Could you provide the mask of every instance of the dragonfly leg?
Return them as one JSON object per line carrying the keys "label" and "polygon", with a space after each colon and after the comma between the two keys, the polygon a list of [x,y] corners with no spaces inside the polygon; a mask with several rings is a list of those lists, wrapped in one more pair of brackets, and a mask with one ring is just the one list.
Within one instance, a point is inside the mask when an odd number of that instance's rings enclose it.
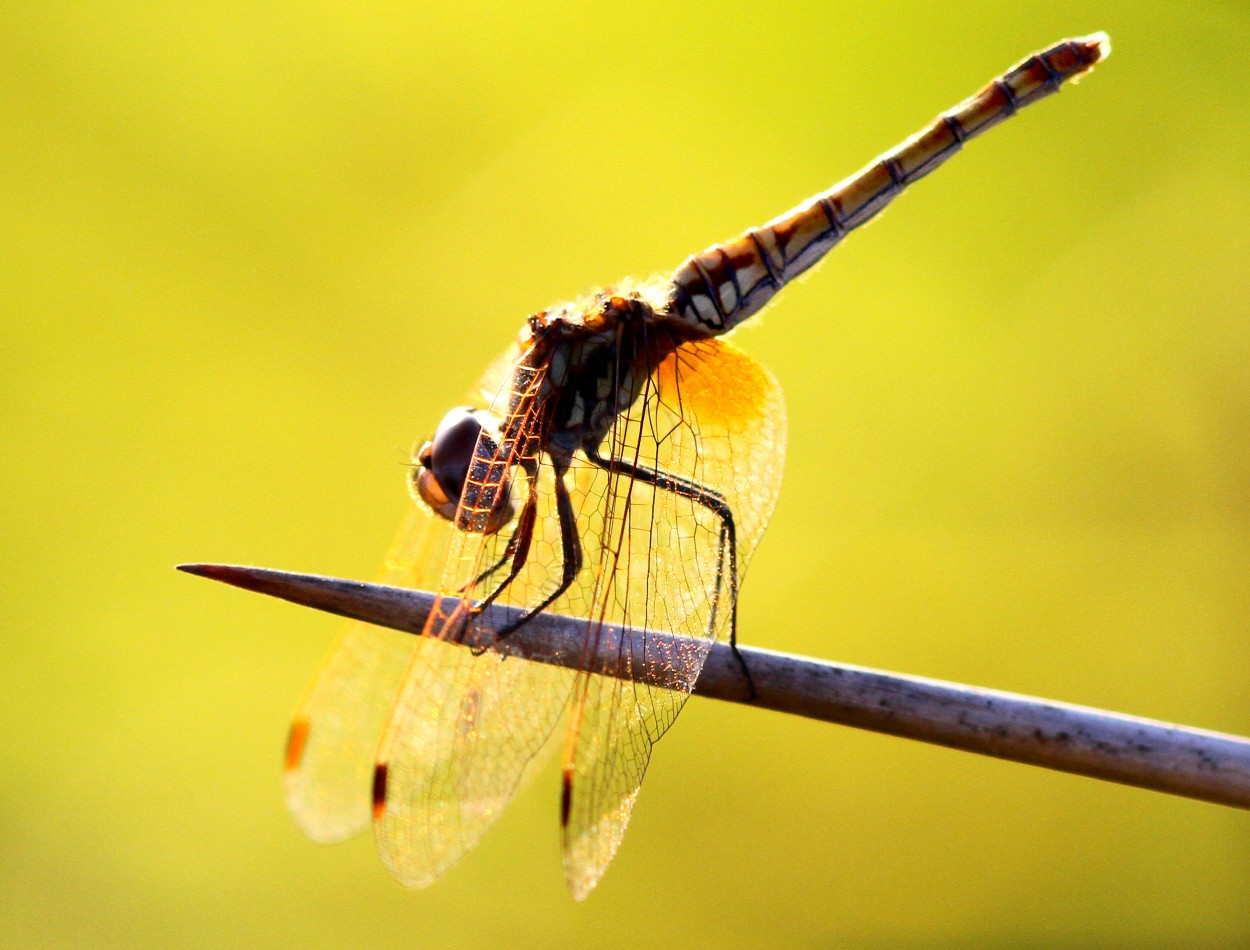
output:
{"label": "dragonfly leg", "polygon": [[518,519],[517,526],[506,546],[503,557],[494,565],[460,589],[461,594],[466,594],[479,583],[496,573],[510,559],[512,563],[508,574],[487,596],[473,606],[471,612],[474,617],[482,612],[503,593],[521,571],[527,561],[537,514],[538,493],[537,488],[537,462],[531,461],[523,463],[529,482],[529,490],[525,504]]}
{"label": "dragonfly leg", "polygon": [[[568,590],[582,569],[582,551],[570,494],[564,479],[569,464],[567,459],[556,456],[553,460],[555,491],[561,538],[563,567],[561,581],[554,591],[516,620],[497,631],[495,635],[496,640],[501,640],[513,633],[534,617],[546,609]],[[497,596],[518,573],[521,568],[515,562],[512,570],[502,586],[493,596]],[[524,545],[528,549],[529,541],[527,537]]]}
{"label": "dragonfly leg", "polygon": [[610,473],[622,474],[669,492],[687,497],[711,512],[720,520],[715,587],[709,620],[709,634],[715,638],[716,624],[724,582],[725,567],[727,562],[729,575],[730,617],[729,646],[746,680],[751,700],[756,696],[752,678],[744,658],[738,649],[736,637],[738,581],[736,531],[732,511],[724,496],[689,479],[617,458],[606,458],[592,448],[585,451],[590,462]]}
{"label": "dragonfly leg", "polygon": [[[497,573],[501,568],[515,557],[517,549],[522,533],[522,526],[524,515],[524,510],[516,528],[510,537],[503,554],[494,564],[460,587],[457,592],[462,595],[468,595],[471,591]],[[491,598],[498,596],[499,591],[495,591]]]}

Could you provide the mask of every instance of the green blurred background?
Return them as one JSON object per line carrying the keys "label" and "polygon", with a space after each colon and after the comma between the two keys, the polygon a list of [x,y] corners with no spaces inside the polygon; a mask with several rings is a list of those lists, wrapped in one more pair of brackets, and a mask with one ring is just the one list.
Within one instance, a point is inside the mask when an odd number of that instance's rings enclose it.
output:
{"label": "green blurred background", "polygon": [[288,713],[339,627],[335,620],[174,573],[179,560],[224,560],[371,578],[406,504],[403,459],[535,309],[623,275],[657,272],[837,181],[1030,52],[1064,36],[1107,29],[1115,55],[1083,82],[975,143],[736,338],[775,370],[789,396],[791,438],[785,488],[741,600],[743,639],[754,644],[1073,701],[1250,735],[1250,14],[1243,2],[826,3],[442,4],[405,3],[11,3],[0,12],[0,303],[4,323],[0,713],[0,944],[13,947],[847,945],[1244,945],[1250,941],[1250,816],[1242,812],[697,699],[658,749],[621,856],[587,904],[570,902],[559,871],[556,776],[550,772],[521,796],[480,848],[431,890],[407,892],[388,879],[367,839],[329,848],[306,842],[284,812],[278,772]]}

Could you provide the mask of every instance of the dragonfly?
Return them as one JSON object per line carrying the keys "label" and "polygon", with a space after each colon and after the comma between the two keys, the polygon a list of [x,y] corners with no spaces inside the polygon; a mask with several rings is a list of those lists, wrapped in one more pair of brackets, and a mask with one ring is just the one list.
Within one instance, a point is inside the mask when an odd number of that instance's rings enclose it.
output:
{"label": "dragonfly", "polygon": [[[618,851],[655,743],[671,726],[695,684],[712,641],[736,642],[738,591],[779,492],[785,449],[785,407],[780,387],[770,371],[723,337],[906,189],[959,151],[966,142],[1085,73],[1110,53],[1105,33],[1059,42],[1028,58],[849,178],[769,222],[692,256],[666,278],[623,282],[529,316],[512,346],[489,367],[473,394],[475,405],[452,409],[414,453],[408,485],[414,501],[387,558],[383,582],[437,592],[421,638],[358,623],[347,626],[297,708],[286,749],[285,783],[289,809],[307,834],[318,841],[342,840],[373,825],[383,863],[401,883],[419,888],[435,881],[473,847],[558,745],[561,749],[560,821],[566,882],[579,901],[593,890]],[[506,657],[500,645],[543,611],[579,618],[579,655],[564,667]],[[626,651],[621,630],[639,639]],[[652,629],[678,635],[649,641]]]}

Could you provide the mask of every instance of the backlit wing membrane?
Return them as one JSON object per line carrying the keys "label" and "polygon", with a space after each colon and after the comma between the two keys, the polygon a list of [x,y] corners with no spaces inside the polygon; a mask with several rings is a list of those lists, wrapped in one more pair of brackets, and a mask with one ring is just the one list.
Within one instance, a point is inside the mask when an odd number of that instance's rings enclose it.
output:
{"label": "backlit wing membrane", "polygon": [[[735,589],[774,503],[783,462],[784,412],[779,389],[768,371],[726,342],[706,340],[681,344],[651,375],[640,398],[620,414],[600,450],[606,469],[578,454],[565,478],[575,514],[583,566],[572,586],[548,609],[587,618],[586,659],[596,668],[613,667],[621,658],[597,655],[601,624],[688,634],[691,646],[678,654],[646,652],[644,662],[660,665],[678,689],[669,690],[471,650],[440,638],[454,632],[446,620],[492,591],[508,568],[507,546],[517,519],[492,536],[464,532],[422,510],[411,512],[387,562],[386,583],[442,589],[445,610],[419,638],[358,623],[350,623],[300,707],[288,759],[288,800],[301,825],[317,840],[338,840],[362,829],[369,820],[374,761],[385,763],[385,795],[375,814],[379,846],[387,866],[400,881],[415,886],[429,884],[477,842],[520,786],[546,758],[541,753],[571,695],[578,697],[565,746],[568,789],[567,866],[579,895],[593,886],[617,848],[653,744],[672,722],[699,674],[711,637],[725,635],[732,618]],[[535,485],[537,513],[528,561],[497,601],[530,609],[557,586],[563,563],[553,464],[541,457]],[[657,470],[721,497],[734,513],[734,538],[726,536],[722,519],[690,490],[674,490],[634,477],[640,469]],[[522,497],[532,488],[523,476],[514,491]],[[511,397],[506,387],[496,390],[497,405]],[[728,541],[736,542],[736,558],[731,565]]]}
{"label": "backlit wing membrane", "polygon": [[[601,624],[670,630],[694,637],[682,653],[647,654],[645,662],[661,664],[678,689],[667,690],[586,673],[576,676],[578,701],[566,743],[573,772],[568,848],[570,876],[580,897],[596,882],[618,845],[653,742],[668,728],[698,676],[711,638],[728,630],[734,597],[728,538],[720,518],[689,491],[674,491],[633,477],[639,467],[657,470],[720,494],[736,514],[738,579],[770,513],[781,473],[785,415],[778,386],[765,369],[727,343],[709,340],[683,344],[652,374],[639,400],[622,411],[600,452],[614,461],[604,469],[579,456],[566,476],[584,565],[571,586],[549,609],[587,618],[586,659],[593,668],[615,667],[621,658],[597,655]],[[414,653],[379,754],[387,787],[376,830],[384,860],[398,879],[416,887],[431,882],[473,846],[544,757],[539,755],[575,687],[572,671],[458,647],[439,640],[471,602],[489,593],[509,566],[507,528],[495,535],[460,533],[453,539],[443,589],[446,606]],[[530,609],[557,586],[563,568],[563,541],[554,502],[556,472],[548,459],[538,459],[537,514],[529,558],[497,601]]]}
{"label": "backlit wing membrane", "polygon": [[[384,861],[395,878],[411,886],[426,886],[458,860],[498,818],[507,802],[544,760],[539,754],[567,703],[575,673],[562,668],[503,657],[491,650],[479,654],[445,640],[456,636],[471,606],[496,588],[512,563],[506,551],[519,519],[515,518],[496,535],[454,531],[439,586],[440,596],[409,666],[378,752],[386,788],[374,787],[377,842]],[[507,472],[527,482],[516,490],[523,494],[534,493],[537,509],[527,564],[497,598],[499,602],[532,609],[557,582],[561,546],[549,465],[540,465],[538,482],[531,484],[516,471]],[[497,392],[492,411],[501,416],[514,394],[507,384]],[[511,385],[537,386],[542,380],[528,369],[514,372]],[[509,420],[525,429],[536,411],[532,402],[521,401],[521,410],[528,417]],[[504,468],[511,470],[523,461],[518,446]]]}
{"label": "backlit wing membrane", "polygon": [[[338,842],[364,830],[370,823],[370,785],[378,742],[400,690],[404,675],[419,639],[404,633],[353,621],[346,626],[300,702],[294,717],[286,755],[285,783],[288,806],[301,828],[315,841]],[[407,515],[388,556],[380,582],[417,589],[430,585],[432,572],[438,575],[453,528],[429,511],[413,508]]]}
{"label": "backlit wing membrane", "polygon": [[[652,747],[673,722],[698,677],[712,639],[729,635],[737,586],[774,506],[783,467],[785,415],[782,393],[771,373],[751,357],[720,339],[684,343],[659,367],[638,401],[618,418],[601,453],[631,466],[653,468],[686,481],[690,488],[674,491],[625,474],[626,464],[595,471],[582,488],[596,512],[583,534],[586,547],[587,654],[596,669],[629,664],[624,657],[598,655],[601,624],[676,632],[690,638],[676,653],[647,643],[642,661],[663,671],[674,690],[609,676],[580,674],[575,691],[564,752],[565,829],[564,840],[566,877],[574,897],[583,898],[597,882],[620,844]],[[736,579],[721,519],[699,493],[716,492],[731,510],[736,544]]]}
{"label": "backlit wing membrane", "polygon": [[499,817],[505,804],[544,759],[538,755],[567,703],[574,676],[572,671],[517,659],[506,660],[494,650],[475,655],[467,648],[424,636],[413,658],[383,742],[379,760],[386,763],[386,803],[378,808],[376,830],[380,853],[391,874],[409,886],[426,886],[455,863]]}
{"label": "backlit wing membrane", "polygon": [[[287,804],[302,829],[314,840],[325,842],[341,841],[368,828],[371,820],[371,784],[379,741],[397,701],[410,662],[421,640],[401,632],[353,621],[346,626],[298,705],[288,742],[285,769]],[[411,506],[389,551],[379,582],[414,589],[438,589],[455,529],[424,506]],[[514,346],[490,365],[470,399],[475,402],[496,397],[520,355]]]}

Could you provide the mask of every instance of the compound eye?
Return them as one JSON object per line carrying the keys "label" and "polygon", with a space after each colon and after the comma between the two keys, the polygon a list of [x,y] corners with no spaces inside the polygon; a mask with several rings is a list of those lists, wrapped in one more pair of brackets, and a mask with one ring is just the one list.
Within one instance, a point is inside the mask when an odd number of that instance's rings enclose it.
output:
{"label": "compound eye", "polygon": [[[440,423],[431,442],[425,445],[418,457],[419,464],[430,470],[448,500],[459,500],[478,442],[489,416],[480,410],[459,407],[449,412]],[[495,448],[494,441],[488,437],[483,446],[483,454],[489,456]]]}
{"label": "compound eye", "polygon": [[491,434],[496,430],[492,417],[484,411],[460,407],[449,412],[440,423],[431,441],[427,442],[417,451],[415,460],[420,467],[413,479],[418,496],[439,515],[452,521],[480,440],[482,457],[491,458],[497,450],[497,444]]}

